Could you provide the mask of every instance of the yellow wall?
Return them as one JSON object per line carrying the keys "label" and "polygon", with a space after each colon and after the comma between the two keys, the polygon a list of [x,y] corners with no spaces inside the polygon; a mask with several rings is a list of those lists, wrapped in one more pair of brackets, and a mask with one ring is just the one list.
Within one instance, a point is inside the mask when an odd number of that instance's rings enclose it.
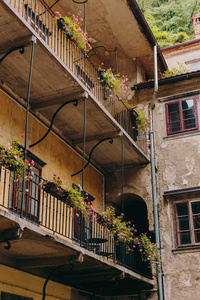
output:
{"label": "yellow wall", "polygon": [[[82,157],[55,134],[51,131],[50,134],[39,144],[29,150],[47,164],[42,171],[42,176],[44,179],[51,180],[54,173],[60,176],[63,181],[63,184],[68,187],[72,187],[73,182],[81,185],[82,177],[81,173],[75,177],[71,177],[72,174],[78,171],[82,168]],[[24,145],[24,140],[21,136],[21,134],[25,134],[25,125],[26,111],[20,104],[13,100],[4,92],[0,89],[0,144],[6,145],[14,140],[14,138],[19,138],[20,144]],[[94,207],[98,210],[102,210],[104,189],[104,176],[91,165],[89,165],[85,171],[85,180],[84,189],[91,194],[95,198]],[[42,137],[47,130],[47,128],[33,116],[30,113],[29,117],[28,134],[28,145],[32,144]]]}
{"label": "yellow wall", "polygon": [[[14,269],[4,266],[0,265],[0,292],[5,292],[18,295],[19,296],[30,297],[36,300],[41,300],[42,298],[43,284],[44,286],[45,279]],[[64,299],[67,300],[71,299],[71,288],[64,285],[49,281],[46,287],[46,295],[45,299],[48,300]]]}

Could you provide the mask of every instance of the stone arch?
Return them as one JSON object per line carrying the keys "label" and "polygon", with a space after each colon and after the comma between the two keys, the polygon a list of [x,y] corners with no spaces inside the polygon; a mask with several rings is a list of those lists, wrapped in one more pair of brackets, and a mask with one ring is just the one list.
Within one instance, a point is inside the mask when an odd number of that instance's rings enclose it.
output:
{"label": "stone arch", "polygon": [[[124,215],[125,213],[124,220],[127,221],[133,221],[137,230],[137,231],[136,235],[140,235],[141,233],[145,233],[147,232],[149,236],[151,236],[153,242],[154,240],[154,236],[153,232],[149,230],[148,210],[147,205],[143,198],[140,196],[134,193],[126,193],[123,195],[124,203]],[[112,204],[116,209],[116,213],[119,215],[121,212],[121,197],[118,197],[118,198],[115,204],[113,202]]]}

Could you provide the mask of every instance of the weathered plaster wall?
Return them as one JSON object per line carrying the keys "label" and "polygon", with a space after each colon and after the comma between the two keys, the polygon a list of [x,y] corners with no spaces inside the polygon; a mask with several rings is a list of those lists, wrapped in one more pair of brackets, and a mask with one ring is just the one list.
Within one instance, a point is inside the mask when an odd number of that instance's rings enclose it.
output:
{"label": "weathered plaster wall", "polygon": [[[199,90],[199,78],[193,78],[195,79],[176,82],[170,85],[164,85],[159,87],[158,98],[153,112],[153,116],[155,143],[155,152],[157,172],[157,181],[158,201],[161,244],[164,248],[162,251],[162,258],[167,264],[164,268],[165,273],[164,278],[165,299],[170,300],[183,300],[190,299],[192,300],[199,299],[199,287],[200,279],[199,275],[200,255],[200,248],[181,251],[173,250],[175,246],[173,242],[174,238],[173,231],[173,224],[171,200],[164,200],[163,193],[170,190],[183,189],[198,186],[200,185],[200,175],[199,171],[200,153],[200,131],[187,133],[175,134],[171,137],[167,137],[166,129],[165,110],[165,102],[158,99],[164,100],[163,97],[181,94],[183,98],[184,94],[191,91]],[[134,103],[142,103],[146,104],[151,98],[153,94],[153,88],[136,91],[133,99]],[[199,95],[196,95],[198,102],[198,116],[200,120],[200,114]]]}
{"label": "weathered plaster wall", "polygon": [[[77,153],[54,133],[50,131],[50,134],[39,144],[29,150],[34,154],[48,164],[42,169],[42,177],[48,180],[51,180],[54,173],[60,176],[65,186],[71,187],[73,182],[81,185],[82,175],[80,174],[72,178],[71,175],[82,168],[82,157]],[[2,91],[0,91],[0,144],[6,145],[14,140],[14,138],[18,138],[23,146],[24,142],[20,135],[25,133],[25,120],[26,112],[20,104],[14,101]],[[85,170],[85,190],[95,197],[94,207],[99,210],[102,209],[104,190],[104,176],[91,165]],[[28,145],[33,143],[43,136],[47,129],[43,124],[30,114],[29,116],[28,137]]]}
{"label": "weathered plaster wall", "polygon": [[156,157],[158,172],[158,199],[159,203],[160,231],[163,249],[163,259],[166,263],[164,280],[165,284],[166,299],[176,300],[183,299],[198,299],[199,295],[199,274],[200,252],[193,253],[192,249],[186,253],[181,253],[171,252],[174,247],[173,240],[171,203],[164,200],[163,195],[165,191],[180,189],[198,186],[200,185],[199,165],[200,157],[200,137],[199,132],[192,134],[178,135],[170,138],[166,137],[165,116],[164,103],[157,103],[154,114],[155,135],[156,145]]}

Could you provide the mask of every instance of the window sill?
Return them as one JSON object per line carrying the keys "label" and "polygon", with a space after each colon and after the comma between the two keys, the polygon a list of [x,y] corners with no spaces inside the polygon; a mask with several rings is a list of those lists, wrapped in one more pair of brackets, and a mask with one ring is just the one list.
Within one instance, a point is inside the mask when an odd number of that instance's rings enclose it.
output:
{"label": "window sill", "polygon": [[189,137],[197,135],[200,135],[200,130],[192,130],[194,131],[184,132],[179,133],[168,135],[169,136],[164,136],[163,139],[169,139],[167,140],[182,138]]}
{"label": "window sill", "polygon": [[191,245],[193,246],[188,246],[177,248],[172,248],[173,255],[174,254],[187,253],[196,252],[200,252],[200,245]]}

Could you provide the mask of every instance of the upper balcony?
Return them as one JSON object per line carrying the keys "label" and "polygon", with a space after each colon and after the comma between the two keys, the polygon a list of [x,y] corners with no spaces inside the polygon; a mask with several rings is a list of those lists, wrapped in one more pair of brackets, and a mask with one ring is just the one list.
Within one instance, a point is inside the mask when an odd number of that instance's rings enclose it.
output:
{"label": "upper balcony", "polygon": [[45,180],[35,173],[31,173],[31,178],[25,182],[25,190],[21,181],[16,182],[14,172],[1,167],[0,172],[0,234],[1,250],[0,263],[27,272],[46,278],[51,274],[51,280],[101,296],[113,296],[137,294],[142,290],[148,290],[153,288],[153,282],[151,272],[146,263],[141,260],[141,256],[136,247],[133,252],[127,252],[126,246],[121,243],[117,245],[111,231],[100,223],[97,218],[84,217],[79,211],[74,209],[60,197],[43,186]]}
{"label": "upper balcony", "polygon": [[[99,79],[99,73],[96,67],[85,54],[82,50],[77,47],[76,43],[67,38],[65,34],[59,29],[52,11],[46,6],[42,0],[2,0],[0,4],[0,23],[1,31],[0,54],[4,55],[7,51],[19,46],[25,46],[23,55],[16,51],[6,57],[0,65],[0,80],[26,102],[31,53],[31,46],[32,36],[36,37],[36,42],[34,55],[30,99],[30,110],[38,117],[49,125],[56,110],[65,102],[69,100],[79,100],[76,107],[72,103],[62,108],[55,119],[54,124],[60,135],[78,150],[83,151],[83,132],[84,116],[86,117],[86,156],[90,153],[91,149],[101,140],[109,137],[114,139],[113,145],[102,143],[92,155],[93,162],[105,171],[121,167],[121,138],[123,134],[124,152],[124,166],[145,164],[149,163],[146,135],[137,134],[132,128],[133,124],[130,116],[130,112],[117,97],[111,97]],[[86,115],[84,115],[84,94],[88,94],[86,111]]]}

